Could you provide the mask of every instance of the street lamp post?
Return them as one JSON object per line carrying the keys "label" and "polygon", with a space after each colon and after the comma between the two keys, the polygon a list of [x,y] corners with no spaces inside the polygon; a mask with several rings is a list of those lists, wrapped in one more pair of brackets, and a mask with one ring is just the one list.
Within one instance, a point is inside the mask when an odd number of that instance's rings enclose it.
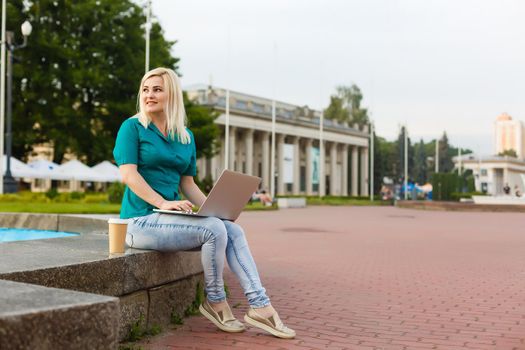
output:
{"label": "street lamp post", "polygon": [[145,47],[145,73],[149,72],[150,58],[150,35],[152,26],[151,21],[151,0],[148,0],[147,3],[146,14],[145,35],[146,46]]}
{"label": "street lamp post", "polygon": [[24,39],[23,43],[19,45],[14,44],[14,33],[10,31],[6,32],[6,47],[8,51],[7,58],[7,111],[6,115],[7,119],[6,132],[6,172],[3,181],[4,193],[13,193],[17,191],[17,183],[11,173],[10,163],[12,151],[12,73],[13,52],[17,49],[25,47],[27,44],[27,37],[31,34],[32,28],[31,24],[27,21],[22,24],[21,29]]}

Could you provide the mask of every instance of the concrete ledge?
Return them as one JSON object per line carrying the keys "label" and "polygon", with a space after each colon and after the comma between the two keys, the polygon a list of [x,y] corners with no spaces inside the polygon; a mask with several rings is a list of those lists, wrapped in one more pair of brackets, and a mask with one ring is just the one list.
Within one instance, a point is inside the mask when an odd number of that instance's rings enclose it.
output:
{"label": "concrete ledge", "polygon": [[432,210],[474,212],[525,212],[525,206],[521,205],[489,205],[469,203],[438,201],[396,201],[396,207],[402,208]]}
{"label": "concrete ledge", "polygon": [[[143,317],[146,326],[157,325],[163,326],[170,322],[172,312],[183,312],[194,300],[196,287],[202,280],[202,268],[199,251],[165,253],[127,248],[125,254],[110,256],[108,252],[107,218],[83,218],[59,215],[10,213],[0,215],[0,226],[9,227],[60,230],[72,232],[80,232],[79,236],[62,238],[27,241],[10,242],[0,244],[0,279],[35,284],[43,286],[118,297],[122,299],[122,308],[117,308],[115,317],[121,321],[118,331],[118,339],[123,340],[128,334],[131,326]],[[17,300],[16,295],[12,295],[13,301]],[[32,332],[27,332],[26,336],[30,337]],[[60,330],[51,329],[54,333]],[[86,333],[90,338],[92,333]]]}
{"label": "concrete ledge", "polygon": [[284,197],[286,198],[277,198],[277,202],[278,208],[305,208],[306,206],[306,198],[302,197],[296,197],[288,198]]}
{"label": "concrete ledge", "polygon": [[0,281],[0,350],[19,349],[113,349],[117,347],[117,339],[119,300],[116,298],[38,286],[28,284],[5,281]]}

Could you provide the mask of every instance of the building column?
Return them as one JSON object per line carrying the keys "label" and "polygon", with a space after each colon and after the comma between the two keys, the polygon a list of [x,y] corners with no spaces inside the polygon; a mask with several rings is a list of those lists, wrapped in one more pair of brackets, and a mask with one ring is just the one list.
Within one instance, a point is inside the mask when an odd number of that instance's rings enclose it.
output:
{"label": "building column", "polygon": [[341,187],[342,191],[341,195],[344,196],[348,196],[348,145],[346,144],[342,144],[342,172]]}
{"label": "building column", "polygon": [[281,195],[285,194],[284,177],[283,175],[284,171],[284,134],[276,134],[277,156],[278,157],[277,162],[277,171],[278,175],[277,180],[277,189],[276,194]]}
{"label": "building column", "polygon": [[235,127],[230,126],[229,137],[229,160],[228,169],[234,171],[236,171],[235,167],[236,153],[236,134],[237,128]]}
{"label": "building column", "polygon": [[356,146],[352,146],[352,157],[351,178],[352,176],[351,185],[352,183],[351,194],[353,197],[358,196],[358,147]]}
{"label": "building column", "polygon": [[308,138],[309,139],[306,139],[305,149],[306,155],[305,160],[306,158],[306,174],[305,178],[306,182],[305,184],[306,190],[306,195],[311,195],[313,194],[312,171],[312,139]]}
{"label": "building column", "polygon": [[300,150],[299,146],[300,138],[298,137],[294,137],[293,144],[294,149],[293,156],[293,178],[292,191],[293,195],[299,195],[300,193]]}
{"label": "building column", "polygon": [[253,146],[253,140],[254,130],[252,129],[246,129],[246,134],[244,139],[245,141],[245,154],[246,170],[246,174],[251,175],[253,175],[253,161],[254,157]]}
{"label": "building column", "polygon": [[363,147],[362,149],[361,147],[361,190],[360,195],[363,196],[368,196],[369,192],[368,180],[369,174],[368,176],[369,171],[368,156],[368,148]]}
{"label": "building column", "polygon": [[269,194],[270,188],[270,132],[262,132],[261,136],[262,158],[262,187],[266,189]]}
{"label": "building column", "polygon": [[198,178],[201,180],[205,178],[207,174],[206,169],[206,158],[202,157],[196,161],[197,165],[198,173]]}
{"label": "building column", "polygon": [[323,140],[322,142],[319,142],[320,155],[319,170],[319,183],[318,192],[320,196],[325,196],[326,194],[326,150],[325,148],[327,143]]}
{"label": "building column", "polygon": [[334,196],[338,194],[337,191],[336,185],[337,181],[337,145],[335,142],[331,142],[330,145],[330,195]]}
{"label": "building column", "polygon": [[211,158],[211,170],[210,168],[211,176],[212,180],[215,181],[218,177],[218,170],[223,167],[220,167],[219,165],[220,159],[220,155],[218,154]]}

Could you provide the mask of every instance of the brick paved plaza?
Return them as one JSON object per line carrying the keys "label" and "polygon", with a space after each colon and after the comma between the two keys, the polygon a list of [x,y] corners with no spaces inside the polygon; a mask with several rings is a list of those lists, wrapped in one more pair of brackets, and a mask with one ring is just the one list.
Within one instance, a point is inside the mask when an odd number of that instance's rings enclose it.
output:
{"label": "brick paved plaza", "polygon": [[[186,319],[184,325],[141,343],[145,349],[463,349],[525,349],[525,215],[517,213],[471,213],[423,211],[386,207],[310,207],[306,209],[291,209],[272,212],[244,212],[239,220],[245,229],[263,281],[275,306],[286,323],[298,332],[295,340],[279,340],[250,327],[245,333],[233,335],[220,332],[205,318],[198,316]],[[241,320],[247,305],[238,286],[228,269],[225,278],[232,292],[231,305],[242,304],[233,310]]]}

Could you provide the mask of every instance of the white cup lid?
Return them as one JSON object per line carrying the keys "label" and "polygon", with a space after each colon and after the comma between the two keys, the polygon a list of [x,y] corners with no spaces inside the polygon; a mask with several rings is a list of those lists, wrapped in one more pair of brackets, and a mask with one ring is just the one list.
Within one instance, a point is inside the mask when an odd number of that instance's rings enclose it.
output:
{"label": "white cup lid", "polygon": [[111,217],[108,221],[109,224],[128,224],[128,219],[112,218]]}

